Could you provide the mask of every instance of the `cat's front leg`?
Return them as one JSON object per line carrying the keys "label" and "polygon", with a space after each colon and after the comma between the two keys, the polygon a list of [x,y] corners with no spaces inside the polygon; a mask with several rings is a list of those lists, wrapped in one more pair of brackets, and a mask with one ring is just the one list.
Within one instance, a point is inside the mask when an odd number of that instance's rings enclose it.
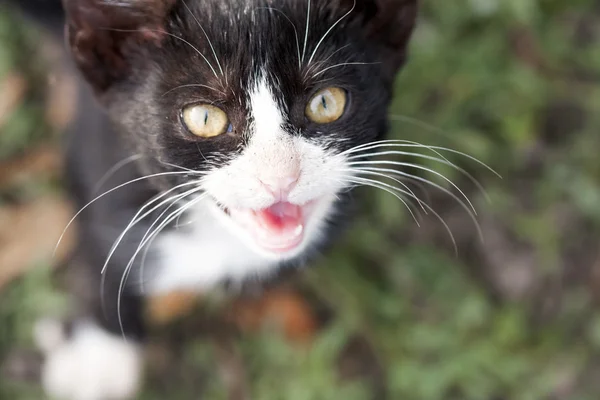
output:
{"label": "cat's front leg", "polygon": [[144,367],[143,342],[144,331],[140,297],[128,290],[121,294],[121,300],[116,304],[120,290],[119,281],[108,277],[103,285],[104,295],[100,296],[100,275],[94,270],[92,275],[86,277],[85,288],[78,290],[75,297],[79,316],[68,323],[48,318],[40,320],[34,328],[34,337],[38,345],[45,355],[45,359],[42,369],[42,387],[50,398],[60,400],[123,400],[135,398],[141,387]]}
{"label": "cat's front leg", "polygon": [[143,357],[141,345],[135,341],[125,341],[119,336],[109,332],[92,321],[79,320],[74,323],[71,332],[67,333],[60,321],[49,319],[40,320],[35,328],[38,344],[45,352],[45,360],[42,372],[42,385],[47,395],[54,399],[65,400],[122,400],[134,398],[140,389],[143,367]]}

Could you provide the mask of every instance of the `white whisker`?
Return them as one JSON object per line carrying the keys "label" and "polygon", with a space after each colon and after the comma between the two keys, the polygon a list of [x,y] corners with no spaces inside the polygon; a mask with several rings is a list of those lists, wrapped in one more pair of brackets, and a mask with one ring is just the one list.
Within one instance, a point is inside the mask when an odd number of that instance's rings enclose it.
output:
{"label": "white whisker", "polygon": [[[145,243],[149,233],[152,229],[161,219],[169,210],[173,206],[179,202],[187,197],[199,192],[202,191],[202,187],[197,187],[176,197],[166,209],[162,211],[148,228],[139,243]],[[152,239],[145,248],[142,258],[141,268],[140,271],[142,277],[143,273],[144,265],[145,261],[148,250],[151,246],[153,239]],[[143,284],[141,281],[142,293],[144,289]],[[155,238],[159,235],[155,235],[154,238]],[[138,250],[140,247],[138,243]]]}
{"label": "white whisker", "polygon": [[[414,213],[409,205],[407,201],[411,201],[404,198],[400,195],[398,193],[387,190],[384,188],[380,188],[386,191],[395,197],[402,202],[412,217],[416,224],[420,227],[420,224]],[[348,182],[362,184],[363,181],[368,181],[376,183],[381,183],[364,177],[360,177],[353,175],[355,176],[350,176],[346,178],[347,183]],[[414,198],[420,203],[420,200],[413,195],[408,192],[398,188],[394,188],[399,192]],[[356,172],[351,170],[347,170],[350,172]]]}
{"label": "white whisker", "polygon": [[[428,172],[437,176],[444,180],[454,187],[465,199],[475,214],[477,214],[476,210],[472,203],[468,197],[453,181],[442,174],[432,169],[423,166],[418,164],[404,162],[388,161],[383,160],[381,161],[357,161],[349,163],[350,166],[377,165],[390,165],[406,167],[414,168]],[[387,168],[384,170],[392,171],[399,174],[408,174],[405,172]],[[414,175],[410,175],[414,177]]]}
{"label": "white whisker", "polygon": [[[459,155],[469,159],[473,161],[482,166],[495,175],[499,178],[503,179],[502,175],[495,170],[491,167],[482,161],[475,157],[466,153],[453,149],[441,146],[431,145],[422,145],[431,150],[438,150],[447,152]],[[388,140],[385,140],[369,143],[365,145],[382,144],[407,143],[417,144],[421,144],[420,143],[409,141],[407,140],[392,139]]]}
{"label": "white whisker", "polygon": [[194,189],[191,190],[182,194],[178,194],[170,197],[154,207],[143,215],[139,216],[143,211],[154,203],[162,199],[168,194],[184,186],[192,185],[193,184],[197,186],[198,182],[187,182],[187,183],[176,186],[165,192],[159,194],[151,199],[140,208],[132,218],[128,225],[120,234],[111,247],[108,254],[104,265],[101,271],[101,276],[102,274],[100,289],[101,303],[104,307],[105,302],[104,299],[104,290],[106,275],[106,269],[111,258],[119,245],[129,230],[139,222],[161,207],[170,202],[175,202],[180,199],[191,193]]}
{"label": "white whisker", "polygon": [[179,89],[183,88],[194,87],[201,87],[209,89],[215,91],[224,95],[224,92],[215,88],[214,87],[202,84],[184,84],[186,85],[181,85],[167,91],[168,92],[163,93],[161,97],[163,97],[167,95],[167,94]]}
{"label": "white whisker", "polygon": [[[140,263],[139,274],[139,282],[142,295],[145,294],[145,283],[144,279],[146,259],[154,241],[160,235],[155,235],[148,243],[144,248],[141,259]],[[175,229],[179,229],[181,226],[179,221],[181,217],[184,213],[180,213],[175,223]],[[171,207],[171,206],[176,204],[175,202],[168,206],[166,210],[159,215],[156,220],[157,222]],[[144,240],[148,234],[149,230],[148,229],[142,240]],[[191,224],[195,221],[189,221],[185,225]],[[180,199],[176,201],[180,201],[184,199]]]}
{"label": "white whisker", "polygon": [[[357,183],[367,186],[371,186],[385,191],[387,192],[399,190],[399,189],[391,185],[386,184],[386,183],[366,178],[355,178]],[[425,203],[424,203],[428,210],[442,223],[449,235],[451,239],[455,253],[455,255],[458,255],[458,247],[456,241],[452,232],[450,228],[446,222],[432,207]]]}
{"label": "white whisker", "polygon": [[[409,195],[417,201],[420,207],[425,214],[427,214],[427,212],[423,205],[421,204],[422,202],[410,188],[410,187],[403,182],[393,177],[388,176],[388,178],[396,182],[401,185],[406,190]],[[352,168],[348,171],[361,171],[361,169],[356,169]]]}
{"label": "white whisker", "polygon": [[[451,167],[458,171],[468,178],[478,189],[485,197],[486,201],[491,202],[489,195],[483,186],[474,176],[464,169],[453,163],[434,149],[430,149],[436,154],[440,155],[441,158],[433,157],[426,154],[393,150],[382,151],[362,154],[354,155],[347,158],[350,160],[354,160],[358,159],[371,158],[389,155],[402,155],[412,157],[421,158],[434,161]],[[424,146],[407,144],[403,145],[396,145],[390,144],[388,145],[377,145],[376,148],[387,147],[422,147]],[[370,148],[366,148],[363,150],[370,150]]]}
{"label": "white whisker", "polygon": [[432,201],[430,194],[424,184],[420,181],[411,177],[404,177],[404,179],[417,187],[422,193],[425,198],[425,202],[431,205]]}
{"label": "white whisker", "polygon": [[370,175],[385,177],[389,177],[390,174],[416,179],[441,191],[455,200],[467,213],[473,222],[476,228],[481,241],[484,241],[481,229],[476,217],[476,213],[469,208],[463,201],[450,191],[432,181],[401,171],[385,168],[372,168],[362,168],[355,170],[359,173],[364,173]]}
{"label": "white whisker", "polygon": [[349,15],[353,12],[356,6],[356,0],[354,0],[354,3],[351,9],[334,23],[326,32],[317,44],[310,57],[307,64],[310,65],[314,57],[320,46],[325,39],[334,28],[343,20]]}
{"label": "white whisker", "polygon": [[265,9],[278,12],[284,16],[292,26],[294,30],[296,44],[297,46],[298,63],[299,69],[301,68],[302,64],[300,46],[299,42],[299,38],[297,29],[295,25],[287,15],[282,11],[273,7],[258,7],[258,9]]}
{"label": "white whisker", "polygon": [[450,161],[439,152],[427,145],[419,143],[414,141],[406,140],[401,140],[398,139],[394,140],[384,140],[367,143],[360,145],[354,147],[343,152],[346,155],[373,149],[393,147],[412,148],[412,147],[423,148],[432,152],[444,160],[450,163]]}
{"label": "white whisker", "polygon": [[308,39],[310,23],[311,2],[311,0],[308,0],[307,16],[306,21],[305,35],[302,54],[301,63],[303,63],[306,52],[307,43]]}
{"label": "white whisker", "polygon": [[314,76],[312,77],[316,77],[334,68],[335,68],[352,65],[369,65],[380,64],[377,62],[370,63],[364,62],[349,62],[345,63],[342,63],[330,66],[312,75]]}
{"label": "white whisker", "polygon": [[225,78],[226,84],[228,78],[224,73],[222,66],[218,58],[215,50],[211,41],[206,32],[194,14],[190,9],[187,4],[184,0],[182,0],[182,2],[190,14],[194,19],[202,31],[208,42],[211,49],[212,53],[219,68],[221,75]]}
{"label": "white whisker", "polygon": [[[181,37],[163,30],[159,30],[145,29],[144,31],[157,33],[164,34],[179,40],[188,45],[194,50],[195,50],[197,54],[201,56],[208,65],[215,77],[219,80],[219,77],[216,71],[208,59],[204,55],[201,51],[189,42]],[[140,29],[124,29],[108,28],[103,28],[109,31],[122,32],[140,32]]]}
{"label": "white whisker", "polygon": [[133,217],[113,244],[102,268],[101,273],[104,274],[108,265],[118,246],[129,230],[134,226],[159,208],[172,201],[187,194],[191,193],[195,188],[183,194],[177,194],[162,201],[157,205],[153,207],[140,216],[146,209],[156,202],[163,198],[170,193],[181,188],[181,187],[193,185],[197,186],[200,183],[196,181],[191,181],[176,186],[154,197],[140,208]]}
{"label": "white whisker", "polygon": [[146,240],[139,244],[134,254],[126,267],[120,283],[117,301],[117,315],[120,328],[124,336],[124,332],[121,315],[121,297],[126,281],[135,259],[141,250],[148,242],[150,240],[160,233],[168,224],[178,217],[178,214],[184,212],[191,207],[204,198],[204,196],[200,196],[171,213],[150,235]]}
{"label": "white whisker", "polygon": [[333,52],[325,59],[316,63],[309,65],[305,73],[304,74],[304,78],[305,78],[310,74],[312,70],[326,63],[336,54],[351,45],[348,44],[346,45],[345,45]]}
{"label": "white whisker", "polygon": [[67,224],[60,236],[53,252],[53,257],[55,256],[56,252],[66,233],[68,229],[79,215],[91,205],[98,200],[109,194],[130,184],[138,182],[143,180],[161,176],[172,175],[184,175],[188,173],[186,172],[176,171],[178,172],[166,172],[149,175],[137,178],[124,183],[104,192],[96,197],[81,208],[71,219]]}
{"label": "white whisker", "polygon": [[174,164],[162,161],[158,161],[163,165],[168,166],[174,168],[189,172],[191,174],[198,175],[202,175],[206,173],[204,172],[187,168]]}
{"label": "white whisker", "polygon": [[93,190],[93,193],[96,193],[106,182],[111,177],[119,170],[125,166],[142,158],[143,158],[143,154],[135,154],[124,159],[117,163],[105,173],[101,179],[97,182]]}

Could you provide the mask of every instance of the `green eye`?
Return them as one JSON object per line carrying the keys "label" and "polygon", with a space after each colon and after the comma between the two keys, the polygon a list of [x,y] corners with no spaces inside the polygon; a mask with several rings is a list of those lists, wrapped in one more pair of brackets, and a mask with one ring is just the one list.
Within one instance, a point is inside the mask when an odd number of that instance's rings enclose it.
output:
{"label": "green eye", "polygon": [[229,130],[230,124],[227,114],[221,109],[211,105],[205,104],[197,104],[185,108],[182,113],[183,121],[189,131],[196,136],[204,138],[209,138],[221,135]]}
{"label": "green eye", "polygon": [[325,124],[333,122],[339,119],[344,113],[347,101],[347,95],[344,89],[335,87],[331,87],[322,90],[316,93],[307,104],[305,111],[306,116],[313,122],[321,124]]}

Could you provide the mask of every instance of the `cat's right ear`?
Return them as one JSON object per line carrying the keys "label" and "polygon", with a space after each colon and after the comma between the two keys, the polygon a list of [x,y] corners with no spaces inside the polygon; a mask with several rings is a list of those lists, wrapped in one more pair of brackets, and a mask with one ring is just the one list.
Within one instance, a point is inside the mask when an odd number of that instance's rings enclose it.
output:
{"label": "cat's right ear", "polygon": [[176,0],[62,0],[67,17],[66,28],[66,36],[74,59],[82,73],[98,94],[106,92],[113,83],[127,76],[131,67],[130,62],[132,54],[151,46],[159,46],[166,35],[164,29],[167,16]]}

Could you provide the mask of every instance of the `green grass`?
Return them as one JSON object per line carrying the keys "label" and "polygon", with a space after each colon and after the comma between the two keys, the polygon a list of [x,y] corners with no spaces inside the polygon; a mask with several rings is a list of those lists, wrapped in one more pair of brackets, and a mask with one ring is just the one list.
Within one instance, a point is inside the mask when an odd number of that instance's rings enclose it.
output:
{"label": "green grass", "polygon": [[[290,347],[274,331],[234,339],[232,344],[243,364],[253,398],[261,400],[372,399],[374,383],[366,379],[343,380],[338,373],[339,356],[353,338],[361,337],[369,343],[382,369],[376,385],[384,387],[390,399],[445,400],[543,399],[598,400],[600,389],[594,377],[600,354],[600,315],[598,311],[598,239],[600,232],[600,114],[594,111],[600,107],[600,12],[594,1],[524,0],[461,0],[453,1],[425,1],[421,22],[413,41],[410,61],[398,80],[392,110],[392,137],[460,150],[481,160],[502,174],[502,180],[472,160],[450,153],[444,155],[483,182],[490,201],[456,170],[431,162],[422,162],[460,184],[478,210],[485,241],[481,243],[467,213],[448,197],[433,194],[432,204],[448,222],[459,246],[456,256],[443,225],[430,214],[419,229],[396,198],[373,189],[359,191],[364,210],[349,233],[330,254],[295,280],[332,314],[331,319],[309,351]],[[27,337],[33,317],[55,294],[49,291],[47,275],[31,273],[0,294],[0,352],[29,344]],[[184,371],[162,387],[150,385],[144,399],[177,399],[198,399],[199,380],[206,399],[229,398],[215,365],[218,359],[213,341],[203,337],[187,342],[181,365],[199,375],[189,377]],[[1,146],[15,152],[35,139],[36,100],[29,100],[0,135]],[[20,63],[13,44],[21,38],[16,32],[0,28],[0,77]],[[37,397],[17,392],[0,382],[0,398],[25,399]]]}

